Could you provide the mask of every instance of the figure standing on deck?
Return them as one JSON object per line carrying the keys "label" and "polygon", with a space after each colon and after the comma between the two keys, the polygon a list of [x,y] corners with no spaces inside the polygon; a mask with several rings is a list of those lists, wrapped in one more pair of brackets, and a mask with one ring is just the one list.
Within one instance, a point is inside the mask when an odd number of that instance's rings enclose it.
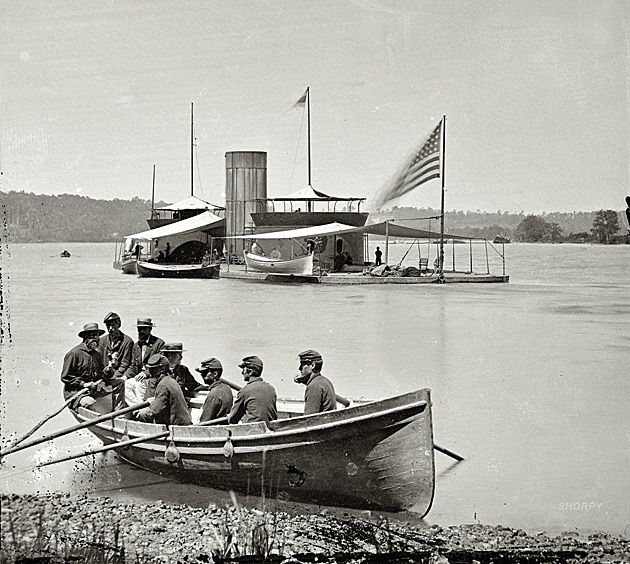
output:
{"label": "figure standing on deck", "polygon": [[147,387],[146,375],[143,371],[143,367],[150,357],[160,351],[164,345],[164,341],[151,333],[154,326],[151,318],[139,318],[137,321],[137,327],[138,339],[133,347],[131,364],[124,374],[125,381],[125,396],[126,402],[130,405],[141,403],[144,399]]}
{"label": "figure standing on deck", "polygon": [[111,378],[103,374],[103,361],[99,350],[99,338],[106,332],[99,328],[97,323],[87,323],[77,335],[82,339],[81,343],[74,347],[65,355],[60,379],[64,384],[64,397],[68,399],[82,389],[88,390],[87,394],[80,398],[72,408],[80,406],[89,407],[95,403],[95,398],[107,395],[114,394],[112,409],[122,405],[122,397],[123,383],[121,379]]}
{"label": "figure standing on deck", "polygon": [[132,338],[120,331],[121,323],[121,319],[117,313],[113,312],[109,312],[104,319],[104,323],[107,329],[108,333],[100,337],[99,349],[103,362],[103,371],[106,376],[116,378],[124,378],[125,373],[131,364],[133,348],[134,344]]}
{"label": "figure standing on deck", "polygon": [[237,423],[241,420],[245,423],[259,421],[269,421],[277,419],[276,392],[272,385],[264,381],[261,376],[263,369],[262,360],[256,356],[248,356],[243,358],[240,366],[246,384],[238,393],[236,401],[228,417],[228,423]]}
{"label": "figure standing on deck", "polygon": [[310,349],[299,353],[299,374],[293,379],[297,383],[304,384],[306,387],[304,399],[305,403],[304,410],[304,414],[308,415],[328,411],[336,410],[337,404],[335,391],[331,381],[321,374],[321,370],[323,366],[323,360],[321,355],[316,351]]}
{"label": "figure standing on deck", "polygon": [[167,425],[191,425],[192,422],[185,399],[179,384],[171,377],[168,362],[161,354],[154,354],[147,362],[147,368],[151,371],[156,373],[156,381],[155,396],[148,407],[144,408],[137,412],[137,420],[144,422],[152,422]]}
{"label": "figure standing on deck", "polygon": [[220,381],[223,372],[222,363],[217,359],[212,357],[201,362],[201,366],[196,369],[201,375],[208,389],[208,394],[202,408],[202,412],[200,418],[200,422],[211,421],[228,415],[233,405],[233,395],[230,387],[226,384]]}
{"label": "figure standing on deck", "polygon": [[379,246],[377,246],[375,252],[375,266],[380,266],[382,263],[382,251],[381,251]]}

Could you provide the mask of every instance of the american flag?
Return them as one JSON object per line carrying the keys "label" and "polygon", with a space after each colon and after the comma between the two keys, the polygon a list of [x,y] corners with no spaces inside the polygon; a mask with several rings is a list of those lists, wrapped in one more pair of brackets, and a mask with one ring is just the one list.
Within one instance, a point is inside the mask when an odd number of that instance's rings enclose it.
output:
{"label": "american flag", "polygon": [[425,141],[420,148],[405,164],[392,183],[385,187],[381,194],[377,199],[377,207],[381,206],[385,203],[391,200],[407,193],[428,181],[440,177],[440,148],[442,121],[441,121]]}

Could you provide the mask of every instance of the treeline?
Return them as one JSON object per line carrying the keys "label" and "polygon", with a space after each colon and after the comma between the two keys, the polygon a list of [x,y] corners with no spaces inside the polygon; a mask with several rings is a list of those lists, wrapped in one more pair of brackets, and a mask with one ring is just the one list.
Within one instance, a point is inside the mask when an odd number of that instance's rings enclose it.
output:
{"label": "treeline", "polygon": [[[106,242],[119,240],[126,235],[149,229],[146,220],[150,215],[151,202],[135,197],[130,200],[98,200],[83,196],[68,194],[53,196],[14,191],[0,194],[1,216],[3,220],[3,233],[13,242]],[[616,212],[612,210],[565,213],[556,212],[537,215],[503,212],[486,212],[478,211],[448,211],[445,215],[446,233],[493,240],[497,235],[514,241],[573,242],[599,241],[607,243],[624,242],[628,239]],[[390,210],[370,213],[370,222],[388,219],[407,220],[404,224],[439,232],[439,210],[429,208],[395,207]],[[158,202],[155,206],[164,206],[165,202]],[[435,219],[418,219],[431,217]]]}
{"label": "treeline", "polygon": [[149,229],[146,219],[150,216],[151,202],[136,197],[129,200],[99,200],[77,195],[65,194],[54,196],[12,191],[7,193],[0,193],[0,202],[4,233],[10,242],[105,242],[119,240],[126,235]]}
{"label": "treeline", "polygon": [[[619,243],[628,242],[626,230],[621,227],[620,213],[613,210],[601,210],[589,212],[576,212],[564,213],[560,212],[544,213],[539,215],[504,212],[486,212],[478,211],[445,211],[445,229],[447,233],[476,238],[492,240],[497,237],[504,237],[512,241],[533,242],[588,242]],[[387,219],[405,220],[404,225],[439,232],[439,210],[430,208],[396,207],[386,211],[372,212],[370,216],[372,221],[383,221]]]}

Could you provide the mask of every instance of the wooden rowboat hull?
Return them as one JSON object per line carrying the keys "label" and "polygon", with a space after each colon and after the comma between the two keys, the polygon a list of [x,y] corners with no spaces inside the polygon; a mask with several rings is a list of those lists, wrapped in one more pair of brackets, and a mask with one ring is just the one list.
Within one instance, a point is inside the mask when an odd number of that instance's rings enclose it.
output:
{"label": "wooden rowboat hull", "polygon": [[292,259],[281,260],[273,259],[245,252],[244,256],[247,268],[252,270],[276,274],[309,275],[313,275],[313,253]]}
{"label": "wooden rowboat hull", "polygon": [[[347,507],[400,510],[412,507],[423,516],[430,510],[434,493],[434,459],[430,391],[424,389],[391,398],[315,415],[284,418],[267,424],[260,422],[236,425],[198,426],[172,426],[172,442],[179,454],[179,460],[171,464],[164,456],[170,439],[148,440],[116,451],[123,459],[151,471],[170,476],[177,480],[246,493],[282,499]],[[121,419],[89,428],[105,444],[167,430],[165,426]],[[81,408],[75,415],[80,422],[96,417],[97,413]],[[233,455],[229,456],[229,444],[233,447]]]}
{"label": "wooden rowboat hull", "polygon": [[137,274],[142,277],[167,278],[191,278],[214,279],[219,278],[220,267],[217,263],[203,266],[199,265],[159,264],[139,261],[137,265]]}

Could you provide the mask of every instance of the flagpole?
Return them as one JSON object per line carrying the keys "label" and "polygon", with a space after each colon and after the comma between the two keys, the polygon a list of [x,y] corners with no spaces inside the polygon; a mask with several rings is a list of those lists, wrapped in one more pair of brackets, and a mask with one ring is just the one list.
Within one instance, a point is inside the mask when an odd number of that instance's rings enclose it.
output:
{"label": "flagpole", "polygon": [[191,132],[190,153],[191,151],[190,158],[191,180],[191,196],[194,196],[194,183],[193,152],[194,142],[193,109],[193,104],[191,101]]}
{"label": "flagpole", "polygon": [[308,146],[308,185],[311,186],[311,135],[310,131],[311,127],[310,118],[310,87],[307,87],[306,94],[307,92],[307,124]]}
{"label": "flagpole", "polygon": [[445,149],[446,127],[446,115],[443,115],[442,134],[442,157],[441,180],[441,219],[440,234],[441,232],[440,240],[439,263],[439,278],[440,282],[444,282],[444,225],[445,203],[445,157],[446,153]]}

